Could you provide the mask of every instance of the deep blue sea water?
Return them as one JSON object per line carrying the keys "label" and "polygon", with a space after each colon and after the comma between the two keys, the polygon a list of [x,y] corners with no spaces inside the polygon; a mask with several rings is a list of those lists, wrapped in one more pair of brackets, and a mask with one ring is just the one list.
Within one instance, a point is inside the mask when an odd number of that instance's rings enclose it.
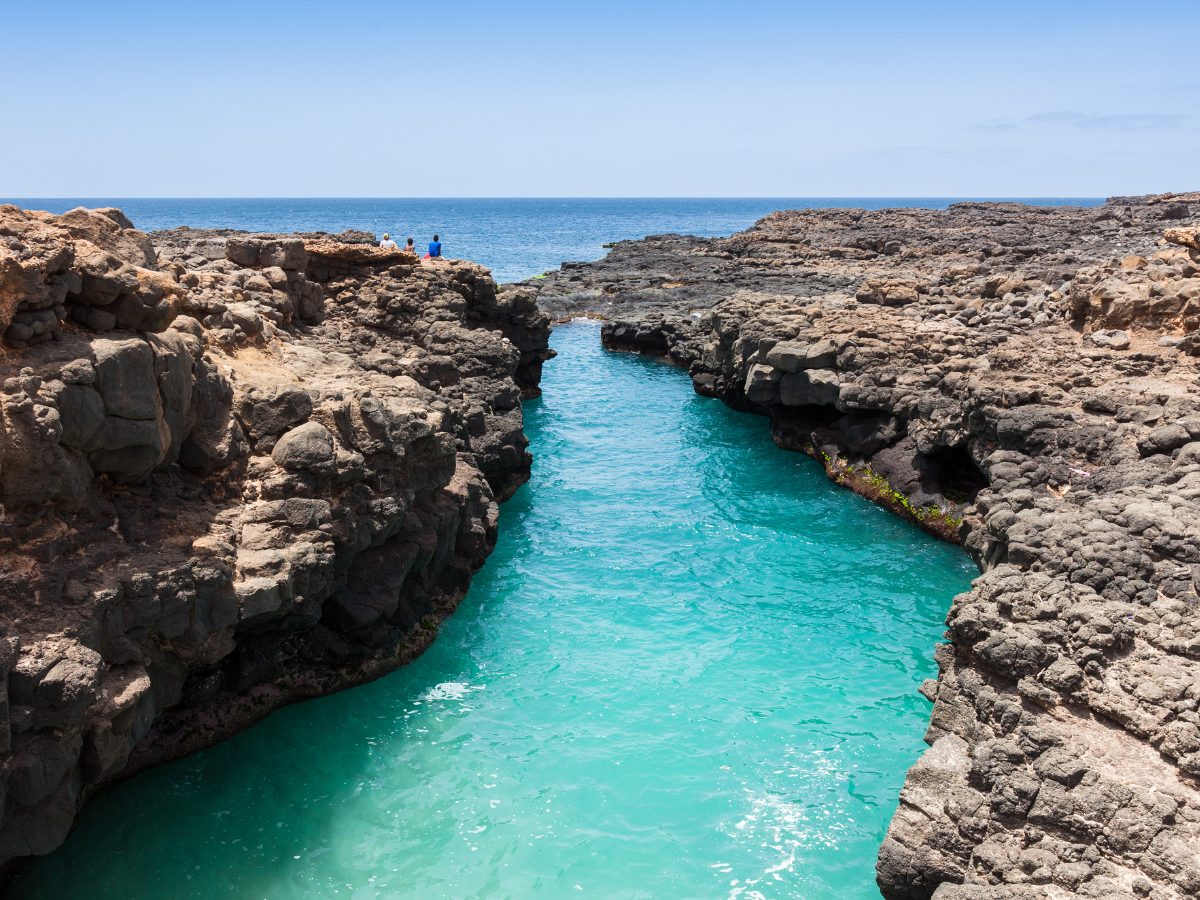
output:
{"label": "deep blue sea water", "polygon": [[96,798],[62,849],[31,864],[12,885],[12,900],[291,900],[604,898],[608,900],[674,900],[678,898],[861,900],[878,897],[872,868],[907,769],[922,751],[929,707],[916,688],[936,671],[931,657],[950,601],[976,573],[966,556],[828,481],[815,461],[773,445],[765,421],[695,395],[685,373],[657,361],[601,350],[595,325],[573,324],[554,332],[558,357],[546,366],[543,397],[524,406],[535,459],[532,480],[503,507],[498,547],[430,650],[412,665],[372,684],[286,709],[222,745],[146,773]]}
{"label": "deep blue sea water", "polygon": [[436,232],[441,237],[446,257],[469,259],[490,267],[499,282],[518,281],[556,268],[565,260],[593,261],[605,255],[604,243],[670,232],[710,237],[727,236],[751,226],[756,220],[776,210],[794,208],[855,207],[870,209],[909,207],[941,209],[958,200],[1009,199],[1036,205],[1102,206],[1103,198],[825,198],[501,199],[145,199],[117,198],[1,199],[23,207],[61,213],[78,206],[122,208],[138,228],[148,231],[186,225],[196,228],[228,228],[269,232],[366,230],[379,236],[389,232],[401,245],[411,236],[422,249]]}

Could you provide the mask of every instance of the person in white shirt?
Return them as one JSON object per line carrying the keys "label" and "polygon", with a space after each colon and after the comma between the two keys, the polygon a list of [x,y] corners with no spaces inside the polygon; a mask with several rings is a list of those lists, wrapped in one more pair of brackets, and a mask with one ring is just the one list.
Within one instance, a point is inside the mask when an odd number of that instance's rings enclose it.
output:
{"label": "person in white shirt", "polygon": [[383,239],[380,245],[380,249],[397,249],[397,245],[390,237],[388,233],[383,234]]}

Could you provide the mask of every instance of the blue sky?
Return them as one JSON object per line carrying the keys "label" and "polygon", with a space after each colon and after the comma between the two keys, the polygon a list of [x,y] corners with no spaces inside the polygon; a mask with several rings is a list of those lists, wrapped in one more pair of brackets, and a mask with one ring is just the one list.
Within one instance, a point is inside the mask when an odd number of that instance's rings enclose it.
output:
{"label": "blue sky", "polygon": [[0,197],[267,196],[1088,196],[1200,189],[1200,70],[1180,31],[1191,31],[1184,8],[1163,3],[1057,2],[962,5],[943,3],[598,3],[344,2],[40,3],[0,0],[5,35],[0,74],[7,137],[0,144]]}

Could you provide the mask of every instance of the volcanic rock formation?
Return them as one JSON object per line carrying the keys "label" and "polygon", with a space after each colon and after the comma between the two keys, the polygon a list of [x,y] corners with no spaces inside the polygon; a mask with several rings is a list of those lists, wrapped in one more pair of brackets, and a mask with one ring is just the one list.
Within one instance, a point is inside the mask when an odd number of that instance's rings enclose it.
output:
{"label": "volcanic rock formation", "polygon": [[364,682],[392,670],[425,648],[494,545],[499,503],[530,477],[520,402],[536,393],[550,328],[528,288],[497,289],[487,269],[467,262],[420,263],[415,257],[375,247],[373,234],[265,235],[185,229],[143,235],[116,209],[77,209],[59,217],[0,205],[0,680],[1,863],[51,851],[65,839],[82,804],[105,784],[230,736],[283,704]]}
{"label": "volcanic rock formation", "polygon": [[877,863],[878,884],[888,900],[1112,897],[1168,899],[1200,896],[1200,359],[1200,249],[1192,195],[1117,199],[1100,209],[1048,209],[997,203],[957,203],[948,210],[807,210],[776,213],[728,240],[659,236],[620,244],[599,264],[570,264],[546,280],[539,304],[561,318],[585,313],[606,318],[601,337],[609,347],[662,355],[689,368],[696,392],[769,417],[775,441],[818,458],[831,477],[967,550],[983,573],[948,611],[946,641],[935,650],[940,675],[920,689],[933,705],[926,752],[909,772]]}

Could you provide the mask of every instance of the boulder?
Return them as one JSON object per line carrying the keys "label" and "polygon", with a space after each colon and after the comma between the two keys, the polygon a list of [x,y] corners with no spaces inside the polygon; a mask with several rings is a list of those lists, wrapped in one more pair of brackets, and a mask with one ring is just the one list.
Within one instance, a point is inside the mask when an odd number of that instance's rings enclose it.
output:
{"label": "boulder", "polygon": [[93,385],[96,381],[96,373],[92,361],[86,358],[81,358],[65,364],[62,368],[59,378],[67,384]]}
{"label": "boulder", "polygon": [[96,332],[103,332],[110,331],[116,328],[117,321],[115,315],[105,310],[93,306],[81,305],[75,307],[71,314],[74,319]]}
{"label": "boulder", "polygon": [[201,358],[195,362],[193,388],[189,411],[195,422],[181,443],[178,461],[181,466],[202,475],[208,475],[247,455],[249,448],[242,427],[231,411],[233,392],[229,382],[210,364]]}
{"label": "boulder", "polygon": [[[111,216],[96,210],[79,207],[51,220],[67,231],[74,239],[87,241],[130,265],[153,270],[157,270],[157,261],[153,246],[148,236],[141,232],[125,229]],[[114,211],[126,221],[124,214]]]}
{"label": "boulder", "polygon": [[153,367],[160,397],[163,418],[171,433],[171,442],[165,461],[168,465],[178,458],[182,444],[196,419],[191,411],[194,379],[194,357],[200,354],[199,341],[173,330],[160,334],[147,335],[146,341],[154,353]]}
{"label": "boulder", "polygon": [[271,454],[274,463],[284,469],[308,471],[318,476],[333,476],[336,472],[336,461],[335,448],[332,434],[322,425],[316,422],[308,422],[285,433],[276,443]]}
{"label": "boulder", "polygon": [[809,344],[784,342],[776,344],[767,352],[764,360],[765,364],[787,373],[795,372],[805,367],[806,358],[809,351]]}
{"label": "boulder", "polygon": [[784,376],[784,372],[769,365],[756,364],[750,368],[747,374],[744,388],[746,397],[750,402],[766,405],[778,402],[779,398],[779,385]]}
{"label": "boulder", "polygon": [[118,483],[137,482],[164,462],[171,445],[170,430],[163,418],[135,420],[106,415],[101,425],[87,445],[88,460],[93,471],[107,473]]}
{"label": "boulder", "polygon": [[1179,424],[1169,424],[1155,428],[1147,435],[1138,441],[1138,450],[1143,457],[1158,454],[1167,454],[1192,442],[1192,438],[1187,428]]}
{"label": "boulder", "polygon": [[250,439],[255,442],[260,450],[269,451],[275,437],[309,417],[313,410],[312,400],[307,390],[295,384],[284,384],[273,387],[253,387],[236,398],[237,415]]}
{"label": "boulder", "polygon": [[286,272],[280,266],[270,266],[262,270],[259,277],[271,288],[279,290],[286,290],[288,286],[289,280]]}
{"label": "boulder", "polygon": [[1116,278],[1108,278],[1095,285],[1081,285],[1072,289],[1071,300],[1075,317],[1098,322],[1111,328],[1119,328],[1127,325],[1135,319],[1149,314],[1149,297],[1137,286]]}
{"label": "boulder", "polygon": [[183,300],[186,296],[186,290],[167,276],[160,273],[140,269],[135,272],[138,284],[136,290],[120,296],[110,309],[116,317],[118,325],[129,329],[151,332],[160,332],[165,330],[179,313]]}
{"label": "boulder", "polygon": [[241,329],[247,335],[254,335],[260,333],[264,327],[263,318],[247,303],[233,303],[228,306],[227,315],[234,325]]}
{"label": "boulder", "polygon": [[780,401],[786,406],[831,406],[836,403],[840,390],[840,380],[836,372],[826,369],[809,369],[791,373],[784,376],[779,386]]}
{"label": "boulder", "polygon": [[1108,331],[1097,331],[1091,335],[1091,342],[1098,346],[1109,349],[1118,350],[1124,350],[1129,348],[1130,344],[1130,340],[1128,334],[1122,330],[1113,329]]}
{"label": "boulder", "polygon": [[885,279],[869,279],[865,281],[854,296],[859,302],[889,306],[900,306],[915,302],[918,298],[923,285],[912,279],[883,278]]}
{"label": "boulder", "polygon": [[145,340],[138,338],[121,340],[95,340],[92,345],[95,356],[96,388],[103,399],[107,415],[136,420],[155,419],[159,416],[159,401],[154,374],[154,352]]}
{"label": "boulder", "polygon": [[803,368],[810,369],[828,369],[834,365],[838,354],[835,344],[830,340],[826,339],[818,342],[809,347],[805,360]]}
{"label": "boulder", "polygon": [[231,237],[226,241],[224,251],[226,258],[244,267],[255,267],[259,265],[259,253],[262,243],[253,239]]}
{"label": "boulder", "polygon": [[278,267],[285,270],[296,271],[303,271],[307,263],[307,257],[303,240],[297,238],[266,241],[262,243],[259,250],[258,259],[259,264],[264,267]]}
{"label": "boulder", "polygon": [[1168,242],[1187,247],[1193,250],[1200,250],[1200,226],[1192,226],[1190,227],[1168,229],[1165,233],[1165,237]]}
{"label": "boulder", "polygon": [[63,427],[61,441],[63,445],[80,449],[87,447],[104,421],[105,413],[104,403],[98,392],[88,385],[80,384],[65,384],[53,395],[58,408]]}

